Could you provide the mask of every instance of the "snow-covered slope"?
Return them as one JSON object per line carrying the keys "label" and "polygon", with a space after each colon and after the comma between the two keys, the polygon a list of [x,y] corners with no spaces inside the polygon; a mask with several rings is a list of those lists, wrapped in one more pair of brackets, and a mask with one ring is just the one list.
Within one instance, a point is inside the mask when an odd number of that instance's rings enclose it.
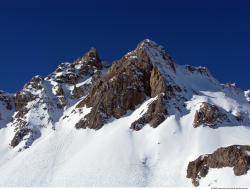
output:
{"label": "snow-covered slope", "polygon": [[[226,155],[221,159],[216,157],[214,166],[211,163],[205,176],[198,172],[203,168],[196,164],[194,168],[190,163],[200,156],[214,153],[218,148],[233,145],[250,145],[250,107],[248,93],[232,84],[220,84],[209,72],[206,68],[198,67],[177,65],[163,48],[151,40],[144,40],[132,51],[119,60],[114,62],[110,68],[104,65],[95,49],[91,49],[88,53],[74,62],[59,65],[55,72],[46,77],[36,76],[19,92],[14,96],[6,93],[0,92],[0,155],[0,186],[126,186],[132,186],[191,187],[195,185],[216,187],[220,186],[227,187],[237,186],[244,187],[250,185],[248,169],[250,165],[249,154],[232,154],[237,162],[246,158],[246,172],[241,175],[235,176],[233,163],[228,164]],[[193,171],[190,178],[187,174],[188,168]],[[6,97],[9,97],[9,108],[6,103]]]}

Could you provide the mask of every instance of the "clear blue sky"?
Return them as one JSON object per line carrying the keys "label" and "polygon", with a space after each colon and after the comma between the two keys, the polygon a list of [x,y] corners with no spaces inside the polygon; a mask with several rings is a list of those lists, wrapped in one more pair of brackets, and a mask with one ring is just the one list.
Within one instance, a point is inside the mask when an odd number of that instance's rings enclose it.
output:
{"label": "clear blue sky", "polygon": [[179,64],[188,64],[205,66],[209,68],[212,74],[222,82],[235,82],[243,88],[250,88],[249,78],[250,74],[250,1],[246,0],[151,0],[125,0],[121,1],[111,0],[23,0],[0,0],[0,7],[0,89],[11,92],[19,90],[34,75],[46,75],[53,71],[59,63],[73,60],[83,54],[92,46],[97,48],[102,58],[109,61],[118,59],[128,51],[134,48],[138,42],[145,38],[149,38],[164,46],[167,50]]}

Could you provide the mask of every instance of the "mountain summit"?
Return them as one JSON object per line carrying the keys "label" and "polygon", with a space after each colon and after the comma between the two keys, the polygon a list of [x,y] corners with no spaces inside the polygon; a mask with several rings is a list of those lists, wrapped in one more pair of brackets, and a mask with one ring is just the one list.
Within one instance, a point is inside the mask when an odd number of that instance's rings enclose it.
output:
{"label": "mountain summit", "polygon": [[92,48],[83,56],[77,59],[72,63],[62,63],[49,76],[35,76],[18,92],[14,94],[0,91],[0,154],[0,186],[134,186],[217,186],[250,186],[249,180],[250,156],[250,103],[250,92],[242,90],[234,84],[222,84],[211,75],[207,68],[188,65],[178,65],[163,47],[150,40],[146,39],[139,43],[136,48],[108,66],[102,60],[96,49]]}

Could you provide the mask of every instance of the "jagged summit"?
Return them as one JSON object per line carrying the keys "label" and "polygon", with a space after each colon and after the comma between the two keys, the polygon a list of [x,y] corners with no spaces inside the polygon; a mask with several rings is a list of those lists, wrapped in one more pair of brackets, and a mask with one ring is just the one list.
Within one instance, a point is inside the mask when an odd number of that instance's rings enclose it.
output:
{"label": "jagged summit", "polygon": [[82,57],[78,58],[77,60],[72,63],[76,65],[82,64],[85,64],[93,66],[97,68],[98,69],[102,69],[102,62],[100,57],[96,49],[97,48],[91,47],[93,48],[90,48],[88,52]]}
{"label": "jagged summit", "polygon": [[[140,42],[136,49],[127,54],[119,60],[114,62],[103,79],[94,85],[88,96],[78,104],[78,109],[85,106],[92,107],[90,113],[77,123],[76,128],[84,128],[99,129],[113,117],[118,119],[125,115],[127,112],[133,110],[146,99],[150,97],[152,98],[157,97],[150,112],[148,112],[136,123],[131,124],[132,129],[138,130],[145,124],[150,123],[153,127],[157,127],[166,118],[169,113],[167,110],[167,102],[173,101],[183,101],[185,98],[179,95],[182,90],[174,81],[171,77],[176,71],[175,64],[171,57],[159,46],[154,42],[149,40],[145,40]],[[173,109],[181,110],[183,106],[178,106],[177,102]]]}
{"label": "jagged summit", "polygon": [[[130,52],[125,55],[125,58],[133,60],[134,59],[141,59],[141,62],[151,62],[151,64],[157,65],[163,67],[171,66],[170,67],[175,73],[175,62],[172,58],[165,50],[162,46],[151,40],[147,39],[146,39],[142,41],[141,41],[134,50]],[[162,64],[164,65],[159,65]]]}
{"label": "jagged summit", "polygon": [[142,41],[138,43],[137,48],[150,47],[157,47],[161,46],[159,45],[154,41],[150,39],[146,39],[142,40]]}
{"label": "jagged summit", "polygon": [[[0,154],[0,186],[100,186],[104,184],[110,186],[188,186],[195,185],[210,186],[227,185],[231,186],[237,184],[249,185],[249,176],[247,172],[250,166],[249,158],[250,118],[250,91],[244,91],[232,84],[222,84],[211,75],[207,68],[176,64],[173,58],[162,47],[151,40],[146,39],[141,42],[131,51],[108,66],[103,62],[96,49],[92,48],[86,53],[71,63],[61,63],[52,73],[45,77],[35,75],[17,94],[10,94],[0,91]],[[239,178],[234,178],[233,174],[226,171],[224,167],[231,167]]]}

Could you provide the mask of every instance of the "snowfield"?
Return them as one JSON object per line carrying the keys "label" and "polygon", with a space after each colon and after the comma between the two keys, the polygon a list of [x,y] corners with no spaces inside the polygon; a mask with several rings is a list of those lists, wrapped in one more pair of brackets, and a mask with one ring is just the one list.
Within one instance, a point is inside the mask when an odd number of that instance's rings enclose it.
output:
{"label": "snowfield", "polygon": [[[12,129],[8,127],[0,130],[0,137],[2,142],[0,146],[1,153],[0,164],[0,186],[68,186],[80,187],[85,186],[136,186],[140,187],[151,186],[183,186],[192,187],[190,180],[186,178],[186,170],[188,162],[195,159],[200,155],[210,153],[222,146],[226,146],[236,144],[249,144],[250,134],[249,127],[243,126],[224,126],[217,129],[212,129],[205,127],[201,127],[196,129],[192,127],[193,111],[179,119],[172,115],[156,129],[146,126],[142,130],[135,132],[128,128],[130,123],[140,116],[139,114],[147,109],[147,104],[153,100],[148,100],[136,110],[125,117],[114,121],[106,125],[101,129],[97,131],[88,129],[84,130],[78,130],[73,127],[75,122],[74,118],[65,121],[61,119],[56,125],[56,130],[38,139],[30,148],[20,152],[17,151],[18,148],[10,149],[7,143],[11,138],[13,134]],[[249,186],[249,174],[243,176],[235,177],[231,168],[215,169],[210,171],[207,177],[201,180],[201,186],[224,186],[225,184],[229,187],[236,186]],[[197,97],[187,104],[192,107],[200,100],[203,100],[204,97]],[[218,97],[218,104],[223,103],[217,93],[211,94]],[[230,105],[222,104],[229,108]]]}

